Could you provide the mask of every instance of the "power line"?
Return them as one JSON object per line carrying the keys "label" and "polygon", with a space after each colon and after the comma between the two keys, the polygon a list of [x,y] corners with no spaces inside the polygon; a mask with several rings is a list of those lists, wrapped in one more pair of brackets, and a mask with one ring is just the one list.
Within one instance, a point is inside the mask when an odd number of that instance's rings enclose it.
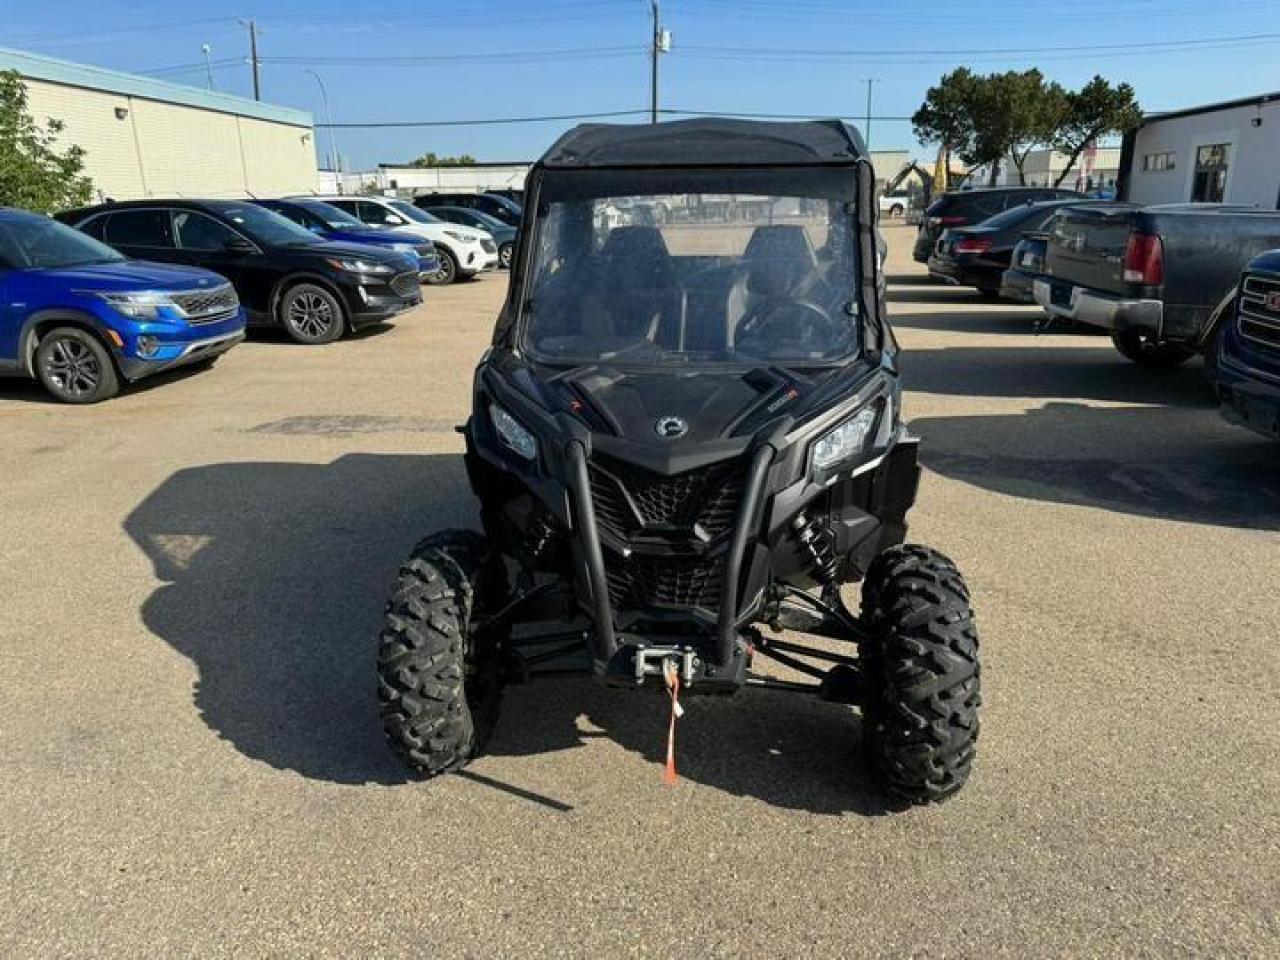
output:
{"label": "power line", "polygon": [[420,121],[388,121],[345,123],[318,123],[313,126],[319,128],[350,129],[399,128],[422,128],[536,123],[545,122],[610,118],[646,115],[650,112],[646,109],[626,110],[588,113],[499,118]]}
{"label": "power line", "polygon": [[539,51],[535,50],[492,52],[464,54],[383,56],[277,56],[260,58],[263,63],[290,65],[324,66],[421,66],[472,63],[553,62],[562,60],[622,57],[646,55],[646,51],[640,46],[616,46],[612,47],[589,47]]}

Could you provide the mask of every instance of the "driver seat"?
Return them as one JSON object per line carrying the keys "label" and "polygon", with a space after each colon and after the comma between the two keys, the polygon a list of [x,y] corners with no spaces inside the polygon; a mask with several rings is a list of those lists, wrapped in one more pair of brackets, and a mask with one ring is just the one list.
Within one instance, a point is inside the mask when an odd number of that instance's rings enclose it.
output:
{"label": "driver seat", "polygon": [[772,300],[798,299],[818,274],[818,259],[805,227],[793,224],[762,225],[753,230],[742,256],[743,274],[734,285],[732,319],[728,333],[729,349],[734,347],[740,322],[762,304]]}

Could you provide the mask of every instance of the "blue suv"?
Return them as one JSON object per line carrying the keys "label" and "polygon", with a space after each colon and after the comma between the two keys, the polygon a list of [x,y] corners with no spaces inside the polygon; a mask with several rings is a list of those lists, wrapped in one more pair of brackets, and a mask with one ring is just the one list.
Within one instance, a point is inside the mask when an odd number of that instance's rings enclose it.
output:
{"label": "blue suv", "polygon": [[94,403],[115,395],[121,385],[179,365],[210,361],[244,339],[245,317],[234,289],[224,278],[206,270],[129,260],[111,248],[48,217],[10,208],[0,208],[0,374],[38,379],[56,399],[72,403]]}
{"label": "blue suv", "polygon": [[441,266],[437,251],[432,241],[370,226],[345,211],[322,201],[303,198],[284,200],[253,200],[256,204],[286,217],[325,240],[350,243],[357,243],[389,248],[416,258],[420,281],[438,272]]}
{"label": "blue suv", "polygon": [[1234,317],[1227,318],[1219,335],[1215,368],[1215,379],[1224,414],[1231,420],[1272,438],[1280,439],[1280,249],[1258,256],[1246,268],[1240,284]]}

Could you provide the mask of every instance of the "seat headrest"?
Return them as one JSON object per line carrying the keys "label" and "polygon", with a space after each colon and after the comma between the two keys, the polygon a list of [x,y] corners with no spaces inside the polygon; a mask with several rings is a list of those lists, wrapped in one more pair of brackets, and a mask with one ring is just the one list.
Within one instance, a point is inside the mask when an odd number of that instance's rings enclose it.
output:
{"label": "seat headrest", "polygon": [[765,296],[784,296],[817,268],[817,257],[804,226],[796,225],[769,225],[755,228],[748,242],[743,258],[748,268],[748,285],[752,292]]}
{"label": "seat headrest", "polygon": [[609,234],[602,248],[602,255],[609,259],[622,257],[644,259],[669,258],[669,252],[661,233],[655,226],[624,226],[613,229]]}

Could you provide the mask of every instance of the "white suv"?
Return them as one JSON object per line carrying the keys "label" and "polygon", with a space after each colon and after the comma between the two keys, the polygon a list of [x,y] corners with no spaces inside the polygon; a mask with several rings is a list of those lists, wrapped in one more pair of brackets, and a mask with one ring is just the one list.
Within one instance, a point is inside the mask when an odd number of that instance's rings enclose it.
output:
{"label": "white suv", "polygon": [[429,284],[449,284],[460,278],[470,278],[481,272],[496,269],[499,263],[499,253],[492,236],[487,232],[470,227],[443,221],[434,217],[406,201],[388,197],[323,196],[314,198],[344,210],[370,226],[402,232],[431,240],[437,248],[441,265],[439,271],[426,279]]}

